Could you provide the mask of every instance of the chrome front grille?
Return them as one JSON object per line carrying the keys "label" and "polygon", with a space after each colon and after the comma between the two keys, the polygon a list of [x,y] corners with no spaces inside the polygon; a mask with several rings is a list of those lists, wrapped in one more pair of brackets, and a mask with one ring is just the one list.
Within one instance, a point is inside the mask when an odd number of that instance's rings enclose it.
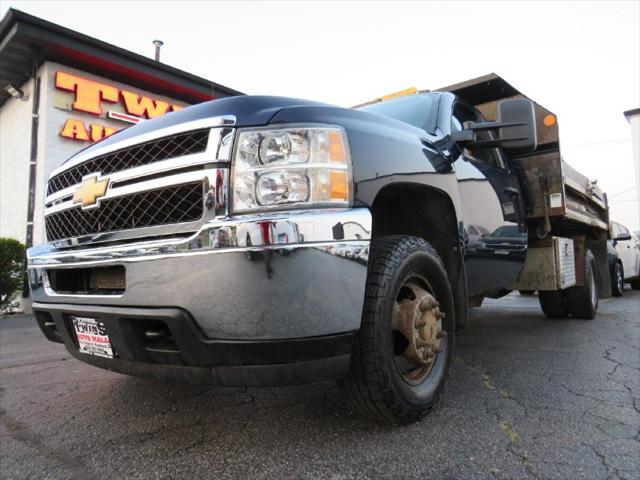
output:
{"label": "chrome front grille", "polygon": [[209,133],[209,129],[197,130],[199,131],[186,132],[150,141],[112,152],[74,166],[51,178],[48,185],[47,196],[81,182],[84,176],[99,172],[104,175],[164,160],[206,151]]}
{"label": "chrome front grille", "polygon": [[196,232],[206,221],[228,215],[227,201],[229,165],[233,143],[235,118],[230,115],[196,120],[123,137],[120,141],[100,144],[79,153],[51,175],[44,210],[46,232],[48,241],[55,241],[58,248],[94,243],[127,241],[152,236],[181,235]]}
{"label": "chrome front grille", "polygon": [[98,233],[104,233],[123,230],[196,221],[202,219],[204,206],[203,197],[203,182],[188,183],[135,194],[103,201],[98,208],[90,209],[83,209],[79,207],[64,210],[45,216],[45,223],[47,238],[51,241],[85,236]]}

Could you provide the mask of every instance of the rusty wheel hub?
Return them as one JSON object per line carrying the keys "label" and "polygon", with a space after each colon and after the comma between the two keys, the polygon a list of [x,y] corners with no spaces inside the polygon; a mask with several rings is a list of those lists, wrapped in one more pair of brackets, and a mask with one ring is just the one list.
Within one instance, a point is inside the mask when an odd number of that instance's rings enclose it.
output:
{"label": "rusty wheel hub", "polygon": [[405,378],[411,382],[420,382],[430,373],[437,356],[444,349],[446,333],[442,328],[442,320],[446,315],[440,311],[437,299],[415,280],[409,279],[402,287],[394,303],[392,315],[392,329],[402,335],[406,340],[406,347],[400,353],[397,348],[395,352],[396,363]]}

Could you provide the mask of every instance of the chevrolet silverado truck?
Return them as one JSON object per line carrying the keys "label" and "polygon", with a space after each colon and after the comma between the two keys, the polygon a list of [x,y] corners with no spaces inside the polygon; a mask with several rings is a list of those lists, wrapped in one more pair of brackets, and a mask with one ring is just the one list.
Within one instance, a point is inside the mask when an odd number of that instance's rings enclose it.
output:
{"label": "chevrolet silverado truck", "polygon": [[591,319],[596,315],[599,297],[611,295],[607,261],[608,213],[606,199],[599,187],[561,161],[556,116],[493,74],[436,91],[427,91],[349,109],[298,99],[246,95],[211,101],[132,126],[76,154],[50,175],[45,200],[46,244],[28,250],[28,274],[36,320],[48,340],[61,342],[80,361],[116,372],[165,380],[235,386],[265,386],[339,379],[357,408],[390,423],[415,421],[432,408],[441,396],[451,362],[455,336],[465,328],[468,306],[478,306],[485,297],[498,298],[515,289],[538,291],[542,309],[548,317]]}

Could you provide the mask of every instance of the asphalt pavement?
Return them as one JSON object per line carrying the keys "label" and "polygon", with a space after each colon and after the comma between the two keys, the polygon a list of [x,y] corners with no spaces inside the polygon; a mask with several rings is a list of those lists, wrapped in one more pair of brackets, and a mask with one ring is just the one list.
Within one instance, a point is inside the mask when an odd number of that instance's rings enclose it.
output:
{"label": "asphalt pavement", "polygon": [[227,479],[368,478],[499,479],[640,479],[640,292],[627,290],[623,298],[603,300],[596,320],[547,320],[541,315],[536,298],[513,294],[474,310],[468,331],[458,339],[453,367],[446,393],[439,407],[419,423],[401,427],[377,424],[352,412],[341,390],[333,382],[283,388],[245,389],[168,384],[124,376],[91,367],[71,358],[62,345],[46,342],[31,316],[0,319],[0,479],[204,478]]}

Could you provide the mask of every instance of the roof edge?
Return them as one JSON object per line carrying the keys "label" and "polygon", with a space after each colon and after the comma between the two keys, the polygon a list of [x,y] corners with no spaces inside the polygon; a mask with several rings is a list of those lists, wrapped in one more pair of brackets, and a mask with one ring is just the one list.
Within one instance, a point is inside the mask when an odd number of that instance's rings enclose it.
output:
{"label": "roof edge", "polygon": [[122,57],[134,62],[163,71],[167,73],[199,84],[204,88],[216,90],[228,95],[243,95],[244,93],[214,82],[172,66],[159,62],[155,60],[76,31],[10,7],[5,16],[0,22],[0,45],[16,23],[23,23],[42,28],[74,40]]}

